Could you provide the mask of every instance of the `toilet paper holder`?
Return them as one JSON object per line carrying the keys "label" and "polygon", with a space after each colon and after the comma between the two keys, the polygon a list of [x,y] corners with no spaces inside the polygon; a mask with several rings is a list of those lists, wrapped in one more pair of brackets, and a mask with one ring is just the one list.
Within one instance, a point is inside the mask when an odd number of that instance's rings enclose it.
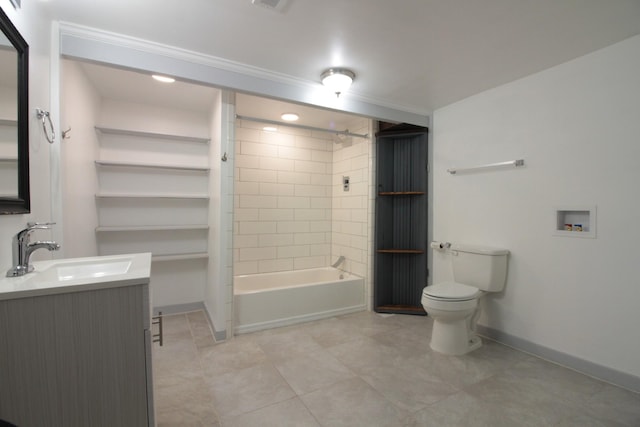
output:
{"label": "toilet paper holder", "polygon": [[444,251],[450,248],[451,247],[451,243],[449,242],[441,242],[433,241],[430,243],[430,247],[433,249],[437,250]]}

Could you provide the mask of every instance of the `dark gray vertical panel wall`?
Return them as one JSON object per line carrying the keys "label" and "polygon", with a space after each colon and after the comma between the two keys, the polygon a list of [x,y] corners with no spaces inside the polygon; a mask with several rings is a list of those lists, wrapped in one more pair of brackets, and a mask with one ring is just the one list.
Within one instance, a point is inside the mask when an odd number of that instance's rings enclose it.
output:
{"label": "dark gray vertical panel wall", "polygon": [[377,157],[377,179],[375,243],[374,309],[378,312],[424,314],[421,302],[422,289],[426,286],[428,273],[427,254],[427,152],[428,130],[422,127],[403,125],[397,125],[376,133]]}

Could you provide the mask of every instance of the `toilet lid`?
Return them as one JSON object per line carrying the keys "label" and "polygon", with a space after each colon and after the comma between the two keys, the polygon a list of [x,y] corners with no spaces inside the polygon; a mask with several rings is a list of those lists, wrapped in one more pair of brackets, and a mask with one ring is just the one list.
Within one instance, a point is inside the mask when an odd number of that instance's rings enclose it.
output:
{"label": "toilet lid", "polygon": [[462,300],[468,300],[476,298],[481,292],[480,290],[474,287],[455,282],[443,282],[431,286],[425,287],[423,293],[424,295],[440,299],[455,300],[461,301]]}

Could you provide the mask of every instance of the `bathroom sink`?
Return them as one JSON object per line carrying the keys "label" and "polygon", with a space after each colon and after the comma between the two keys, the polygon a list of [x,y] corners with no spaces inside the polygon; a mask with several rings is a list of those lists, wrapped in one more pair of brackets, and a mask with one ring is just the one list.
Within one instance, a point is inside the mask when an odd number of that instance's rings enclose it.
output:
{"label": "bathroom sink", "polygon": [[96,278],[123,274],[127,273],[132,263],[131,259],[126,258],[124,259],[117,259],[101,261],[96,261],[92,259],[85,261],[79,261],[67,263],[54,264],[41,273],[39,279],[44,280],[53,280],[64,281],[82,279]]}
{"label": "bathroom sink", "polygon": [[132,284],[149,283],[151,259],[151,253],[132,254],[66,259],[33,262],[34,271],[23,276],[0,279],[0,300],[13,298],[44,295],[54,293],[98,289]]}

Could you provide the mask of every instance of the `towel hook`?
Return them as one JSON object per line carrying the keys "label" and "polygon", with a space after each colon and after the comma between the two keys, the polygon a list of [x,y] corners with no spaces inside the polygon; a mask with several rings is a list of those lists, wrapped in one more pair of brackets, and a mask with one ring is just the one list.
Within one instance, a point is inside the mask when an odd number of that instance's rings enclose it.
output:
{"label": "towel hook", "polygon": [[[50,115],[49,111],[47,111],[37,108],[36,111],[37,117],[42,120],[42,124],[44,133],[47,140],[50,144],[53,144],[55,140],[55,131]],[[47,119],[49,124],[51,136],[50,137],[47,128],[46,123]]]}

